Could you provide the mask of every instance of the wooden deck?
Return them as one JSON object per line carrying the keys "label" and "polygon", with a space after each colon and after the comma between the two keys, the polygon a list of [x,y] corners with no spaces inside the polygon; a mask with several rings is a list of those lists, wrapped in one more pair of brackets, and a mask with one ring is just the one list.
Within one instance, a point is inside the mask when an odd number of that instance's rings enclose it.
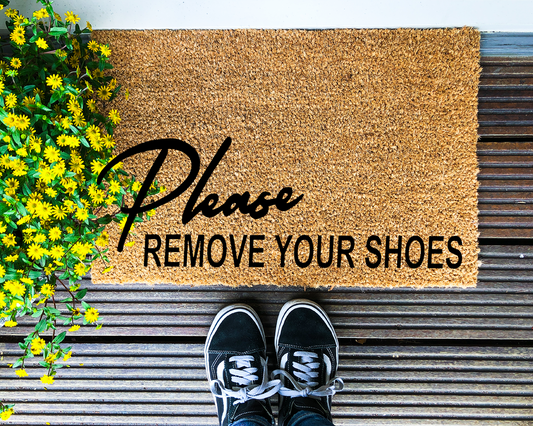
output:
{"label": "wooden deck", "polygon": [[504,39],[485,36],[482,61],[483,71],[479,94],[480,236],[482,264],[477,289],[336,289],[329,291],[260,287],[235,289],[207,287],[130,285],[126,286],[94,286],[86,279],[83,284],[90,288],[88,298],[105,318],[104,328],[95,332],[94,327],[82,328],[72,340],[75,354],[69,367],[60,371],[55,384],[45,387],[38,381],[42,369],[28,367],[29,377],[20,380],[5,364],[21,353],[16,342],[32,328],[31,321],[22,318],[14,330],[1,329],[0,399],[16,403],[17,414],[5,424],[35,425],[119,425],[217,425],[215,410],[205,377],[202,354],[204,337],[216,312],[225,305],[239,301],[251,304],[263,318],[269,342],[281,304],[297,296],[318,301],[327,310],[339,334],[341,345],[340,377],[345,378],[346,390],[334,396],[334,416],[336,425],[533,425],[533,57],[531,35],[513,48]]}

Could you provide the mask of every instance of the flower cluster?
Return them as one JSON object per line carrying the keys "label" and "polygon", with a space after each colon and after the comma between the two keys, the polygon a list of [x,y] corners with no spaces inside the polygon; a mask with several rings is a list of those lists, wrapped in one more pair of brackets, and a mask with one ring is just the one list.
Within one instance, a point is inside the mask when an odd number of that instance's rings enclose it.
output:
{"label": "flower cluster", "polygon": [[[113,131],[121,119],[118,111],[107,104],[122,92],[121,85],[104,71],[113,67],[109,64],[110,46],[88,40],[90,25],[83,29],[78,25],[79,17],[72,12],[66,12],[63,18],[54,12],[50,0],[40,0],[43,7],[27,19],[14,9],[7,9],[9,41],[0,61],[0,321],[6,327],[17,327],[17,317],[30,314],[38,323],[20,345],[24,353],[13,365],[19,378],[27,375],[24,364],[28,357],[42,356],[41,365],[47,369],[41,380],[45,384],[53,383],[56,372],[71,355],[70,347],[61,346],[67,331],[57,332],[58,322],[73,332],[80,328],[76,321],[101,327],[98,311],[83,300],[87,291],[79,288],[79,281],[88,271],[92,262],[98,259],[107,262],[105,254],[109,238],[104,227],[112,221],[123,223],[126,217],[119,209],[126,196],[135,196],[141,184],[117,165],[100,184],[96,181],[100,172],[113,157],[114,140]],[[0,404],[1,419],[7,419],[13,412],[13,405]],[[159,188],[154,184],[148,195],[155,195]],[[134,220],[141,221],[151,216],[151,212]],[[0,0],[0,8],[8,4],[8,0]]]}

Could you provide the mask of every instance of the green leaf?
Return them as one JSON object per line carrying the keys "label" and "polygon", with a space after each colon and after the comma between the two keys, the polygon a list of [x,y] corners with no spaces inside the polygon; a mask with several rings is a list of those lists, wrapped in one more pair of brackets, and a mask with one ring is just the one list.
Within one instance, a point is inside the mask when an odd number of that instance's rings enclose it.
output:
{"label": "green leaf", "polygon": [[21,342],[18,343],[20,348],[24,351],[26,350],[27,346],[28,345],[25,345]]}
{"label": "green leaf", "polygon": [[44,367],[47,368],[51,367],[50,366],[50,364],[46,362],[42,361],[40,361],[39,364]]}
{"label": "green leaf", "polygon": [[53,36],[60,36],[67,33],[67,28],[63,27],[52,27],[50,30],[49,34]]}
{"label": "green leaf", "polygon": [[36,324],[35,329],[36,332],[40,333],[46,329],[47,322],[46,318],[44,318]]}
{"label": "green leaf", "polygon": [[14,363],[12,368],[16,368],[20,366],[21,364],[22,366],[22,359],[19,359]]}
{"label": "green leaf", "polygon": [[72,297],[68,297],[68,298],[63,299],[59,302],[61,303],[72,302],[73,298],[72,300]]}
{"label": "green leaf", "polygon": [[113,217],[110,215],[105,215],[97,220],[98,223],[101,224],[106,225],[110,223],[112,221]]}
{"label": "green leaf", "polygon": [[58,344],[62,342],[65,338],[66,334],[66,332],[63,332],[61,333],[53,339],[53,342]]}
{"label": "green leaf", "polygon": [[[86,288],[78,291],[75,296],[77,298],[75,299],[81,300],[86,294],[88,289]],[[83,303],[85,303],[84,301]]]}
{"label": "green leaf", "polygon": [[54,308],[46,308],[50,313],[56,315],[60,315],[61,313],[60,311]]}
{"label": "green leaf", "polygon": [[89,304],[88,304],[84,301],[81,302],[84,309],[87,310],[91,308]]}
{"label": "green leaf", "polygon": [[34,279],[36,279],[40,277],[41,275],[41,271],[37,270],[31,270],[29,273],[29,278]]}
{"label": "green leaf", "polygon": [[60,90],[55,90],[51,98],[50,104],[52,104],[54,103],[62,97],[62,94]]}

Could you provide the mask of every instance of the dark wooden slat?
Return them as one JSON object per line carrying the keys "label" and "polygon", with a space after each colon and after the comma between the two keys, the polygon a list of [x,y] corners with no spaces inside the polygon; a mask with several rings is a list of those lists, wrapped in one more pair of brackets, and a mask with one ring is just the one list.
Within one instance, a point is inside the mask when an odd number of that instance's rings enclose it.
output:
{"label": "dark wooden slat", "polygon": [[[344,418],[351,424],[358,419],[393,419],[403,417],[424,419],[426,424],[446,418],[458,422],[492,419],[496,421],[528,420],[533,408],[533,347],[468,347],[366,346],[343,346],[341,350],[339,375],[345,379],[346,390],[334,397],[333,411],[336,425]],[[165,420],[186,424],[192,417],[201,425],[216,419],[211,394],[207,389],[201,344],[180,345],[176,344],[81,344],[73,348],[80,357],[69,361],[84,361],[82,366],[59,370],[55,385],[42,386],[38,381],[40,370],[28,367],[29,377],[22,379],[15,378],[12,370],[0,366],[0,391],[7,391],[17,406],[16,424],[35,424],[53,418],[52,423],[74,424],[81,419],[86,425],[114,424],[122,419],[125,423],[143,421],[145,425],[166,424]],[[3,355],[21,353],[16,344],[0,344],[0,351]],[[143,362],[152,365],[151,369],[144,368]]]}

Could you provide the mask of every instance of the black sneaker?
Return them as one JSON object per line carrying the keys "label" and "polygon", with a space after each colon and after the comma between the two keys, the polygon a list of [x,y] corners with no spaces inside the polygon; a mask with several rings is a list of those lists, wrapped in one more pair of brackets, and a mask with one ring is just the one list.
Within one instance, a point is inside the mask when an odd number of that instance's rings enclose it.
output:
{"label": "black sneaker", "polygon": [[336,377],[338,363],[339,343],[333,327],[327,315],[319,305],[309,300],[298,299],[286,303],[281,310],[277,321],[275,337],[275,346],[279,368],[273,372],[273,376],[281,376],[282,386],[279,392],[279,426],[285,426],[296,413],[304,410],[318,413],[331,421],[331,399],[336,392],[342,390],[344,385],[342,379]]}
{"label": "black sneaker", "polygon": [[279,379],[268,382],[265,335],[262,324],[255,311],[250,306],[240,304],[226,307],[217,314],[209,330],[204,351],[207,376],[217,407],[220,426],[226,426],[241,419],[253,416],[259,416],[265,418],[270,424],[274,425],[274,420],[270,403],[268,398],[277,393],[281,384]]}

